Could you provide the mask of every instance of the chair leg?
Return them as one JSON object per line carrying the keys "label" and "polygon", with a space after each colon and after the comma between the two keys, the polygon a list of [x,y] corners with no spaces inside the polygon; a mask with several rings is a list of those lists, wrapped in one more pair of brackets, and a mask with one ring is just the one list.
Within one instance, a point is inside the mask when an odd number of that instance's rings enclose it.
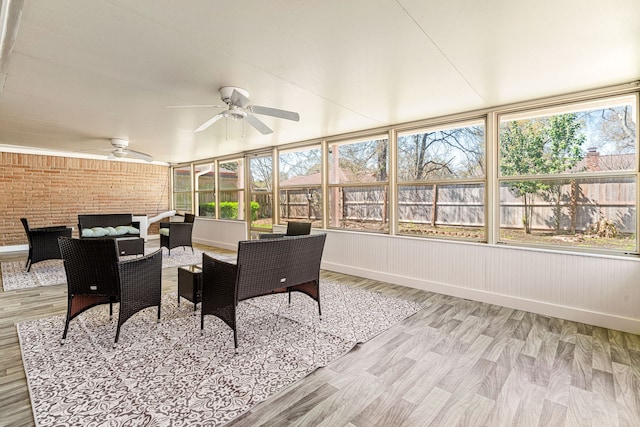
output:
{"label": "chair leg", "polygon": [[68,331],[70,321],[71,311],[71,306],[72,302],[71,301],[71,297],[69,297],[68,300],[68,305],[66,318],[65,325],[62,338],[59,345],[63,345],[66,339],[66,338]]}
{"label": "chair leg", "polygon": [[158,308],[158,312],[157,321],[159,324],[161,317],[161,306],[159,303]]}
{"label": "chair leg", "polygon": [[30,257],[27,261],[26,265],[25,266],[27,272],[31,271],[30,270],[31,264],[31,259]]}
{"label": "chair leg", "polygon": [[318,291],[317,290],[318,300],[317,298],[319,316],[320,320],[322,320],[321,306],[320,301],[320,296],[319,283],[320,282],[316,281],[316,284]]}
{"label": "chair leg", "polygon": [[118,323],[116,333],[115,340],[113,345],[114,349],[117,343],[118,343],[120,331],[121,325],[119,321]]}

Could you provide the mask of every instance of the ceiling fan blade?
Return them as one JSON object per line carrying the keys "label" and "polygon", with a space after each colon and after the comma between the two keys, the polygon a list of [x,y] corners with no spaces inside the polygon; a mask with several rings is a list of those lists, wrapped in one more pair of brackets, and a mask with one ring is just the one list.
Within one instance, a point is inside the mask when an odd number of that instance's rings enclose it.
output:
{"label": "ceiling fan blade", "polygon": [[213,124],[214,123],[223,117],[223,115],[221,114],[217,114],[198,127],[194,132],[198,132],[203,131]]}
{"label": "ceiling fan blade", "polygon": [[264,135],[271,134],[273,131],[261,121],[257,118],[251,114],[247,114],[246,119],[248,123],[262,134]]}
{"label": "ceiling fan blade", "polygon": [[241,93],[238,91],[234,89],[231,96],[231,103],[242,108],[245,108],[249,103],[249,99]]}
{"label": "ceiling fan blade", "polygon": [[277,109],[268,107],[256,106],[249,106],[248,109],[252,112],[256,114],[264,115],[296,121],[299,121],[299,114],[295,112]]}
{"label": "ceiling fan blade", "polygon": [[134,157],[142,160],[147,162],[151,162],[153,161],[153,157],[147,154],[133,150],[129,149],[128,148],[127,153],[130,157]]}

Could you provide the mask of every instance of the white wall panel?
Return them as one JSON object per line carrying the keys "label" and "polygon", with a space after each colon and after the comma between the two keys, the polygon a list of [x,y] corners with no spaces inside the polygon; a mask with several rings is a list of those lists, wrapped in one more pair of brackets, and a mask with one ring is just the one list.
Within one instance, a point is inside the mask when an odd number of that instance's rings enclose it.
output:
{"label": "white wall panel", "polygon": [[213,246],[230,250],[237,250],[238,242],[247,239],[247,227],[245,222],[240,221],[218,220],[209,219],[197,217],[195,221],[192,237],[193,242]]}
{"label": "white wall panel", "polygon": [[557,317],[640,334],[640,260],[631,258],[528,249],[506,246],[412,238],[364,233],[329,230],[323,258],[323,268],[330,270],[386,281],[392,283],[511,307]]}

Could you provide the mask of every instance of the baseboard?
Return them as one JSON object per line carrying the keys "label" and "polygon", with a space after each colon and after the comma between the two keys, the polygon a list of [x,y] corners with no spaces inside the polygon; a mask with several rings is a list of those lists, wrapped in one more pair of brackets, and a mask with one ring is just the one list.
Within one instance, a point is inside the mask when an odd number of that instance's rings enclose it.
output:
{"label": "baseboard", "polygon": [[195,243],[216,247],[233,251],[237,251],[237,243],[235,244],[231,244],[224,242],[205,239],[199,239],[201,238],[195,239],[195,238],[191,240]]}
{"label": "baseboard", "polygon": [[499,294],[437,282],[364,269],[336,263],[322,262],[322,269],[390,283],[394,284],[481,302],[488,303],[549,316],[626,332],[634,334],[640,334],[640,319],[622,317],[605,313],[595,312],[579,308]]}

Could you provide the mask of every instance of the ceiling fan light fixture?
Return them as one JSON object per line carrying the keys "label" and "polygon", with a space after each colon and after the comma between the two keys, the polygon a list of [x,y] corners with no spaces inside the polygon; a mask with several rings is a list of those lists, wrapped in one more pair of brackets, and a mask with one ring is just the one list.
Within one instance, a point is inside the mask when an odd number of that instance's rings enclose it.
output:
{"label": "ceiling fan light fixture", "polygon": [[231,108],[228,110],[226,110],[221,113],[224,117],[228,119],[230,118],[236,120],[243,119],[247,117],[247,113],[236,108]]}

